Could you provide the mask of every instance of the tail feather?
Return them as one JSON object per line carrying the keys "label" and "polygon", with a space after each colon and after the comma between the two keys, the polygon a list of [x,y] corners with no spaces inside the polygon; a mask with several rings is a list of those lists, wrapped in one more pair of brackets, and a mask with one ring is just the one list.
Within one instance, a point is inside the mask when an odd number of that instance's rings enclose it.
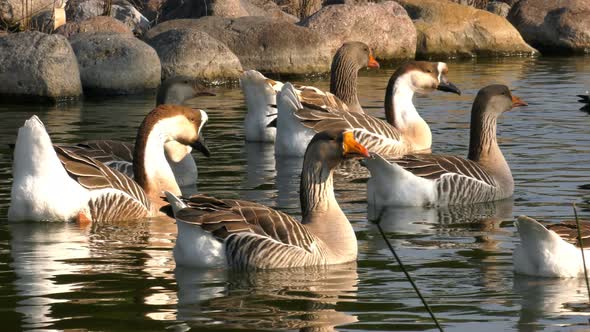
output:
{"label": "tail feather", "polygon": [[282,114],[292,114],[303,107],[300,101],[297,93],[294,86],[290,83],[285,83],[281,91],[277,96],[277,106],[279,115]]}
{"label": "tail feather", "polygon": [[175,195],[167,191],[165,193],[167,200],[172,208],[174,216],[179,211],[182,209],[187,207],[187,205],[179,198]]}
{"label": "tail feather", "polygon": [[515,221],[515,225],[523,242],[535,242],[539,243],[554,240],[555,234],[551,232],[544,226],[536,220],[526,216],[522,215],[517,218],[517,221]]}

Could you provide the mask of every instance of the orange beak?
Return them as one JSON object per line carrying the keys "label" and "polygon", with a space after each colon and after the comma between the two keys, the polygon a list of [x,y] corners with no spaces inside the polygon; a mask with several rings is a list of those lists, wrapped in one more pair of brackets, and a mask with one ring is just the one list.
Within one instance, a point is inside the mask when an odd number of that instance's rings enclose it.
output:
{"label": "orange beak", "polygon": [[353,132],[345,132],[343,135],[343,151],[344,149],[343,156],[346,157],[357,157],[361,156],[365,158],[370,158],[369,151],[365,147],[355,140]]}
{"label": "orange beak", "polygon": [[512,107],[527,106],[528,106],[528,103],[525,102],[518,97],[514,95],[512,95]]}
{"label": "orange beak", "polygon": [[376,60],[371,53],[370,55],[369,53],[368,67],[370,68],[379,69],[380,67],[379,63]]}

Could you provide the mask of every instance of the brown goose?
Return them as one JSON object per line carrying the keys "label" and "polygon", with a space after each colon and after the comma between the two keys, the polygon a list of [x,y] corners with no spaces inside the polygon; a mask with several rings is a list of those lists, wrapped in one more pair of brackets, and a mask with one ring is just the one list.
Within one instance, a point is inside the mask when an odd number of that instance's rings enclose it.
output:
{"label": "brown goose", "polygon": [[202,195],[181,200],[171,194],[166,194],[173,208],[178,227],[178,236],[174,252],[177,265],[202,266],[227,266],[240,269],[253,268],[279,268],[337,264],[353,261],[357,258],[357,244],[355,234],[349,222],[336,201],[333,188],[333,171],[343,159],[368,157],[368,151],[354,139],[353,133],[349,131],[331,131],[317,134],[310,143],[305,156],[301,176],[300,194],[302,214],[301,222],[286,214],[257,203],[237,200],[222,200]]}
{"label": "brown goose", "polygon": [[[276,104],[276,94],[281,90],[283,83],[269,79],[256,70],[245,71],[239,81],[244,94],[248,111],[244,122],[246,141],[275,142],[276,131],[275,127],[269,125],[276,117],[277,110],[272,106]],[[348,112],[363,112],[357,96],[357,85],[358,71],[364,67],[379,68],[379,64],[375,59],[370,48],[362,42],[346,42],[338,49],[332,60],[330,86],[330,93],[326,92],[311,86],[296,86],[297,91],[307,89],[324,96],[335,95],[346,105]]]}
{"label": "brown goose", "polygon": [[307,143],[315,133],[329,128],[354,129],[356,138],[371,151],[387,156],[397,156],[405,153],[430,149],[432,141],[429,126],[420,116],[414,106],[412,100],[414,93],[428,93],[438,90],[460,94],[460,90],[447,79],[448,66],[441,62],[410,61],[401,66],[390,78],[385,95],[385,110],[387,121],[362,113],[349,113],[341,100],[332,95],[319,94],[310,88],[298,90],[289,84],[285,84],[278,98],[277,135],[275,145],[276,155],[295,156],[302,156]]}
{"label": "brown goose", "polygon": [[[72,146],[66,148],[77,154],[83,154],[92,157],[121,172],[133,178],[133,163],[132,165],[134,147],[132,143],[112,140],[91,140]],[[156,106],[165,104],[174,105],[181,105],[196,97],[203,96],[214,96],[215,94],[209,91],[197,81],[182,77],[173,77],[164,81],[158,89],[156,100]],[[176,183],[182,187],[195,185],[197,180],[198,174],[197,166],[194,159],[190,153],[192,148],[174,141],[170,141],[165,144],[165,152],[166,156],[174,175]]]}
{"label": "brown goose", "polygon": [[[521,241],[514,251],[513,257],[514,271],[520,274],[547,277],[583,277],[584,265],[580,248],[577,225],[575,221],[564,221],[559,223],[543,225],[534,219],[524,216],[519,216],[515,224],[518,230]],[[582,243],[586,259],[590,256],[589,244],[590,236],[590,222],[581,222]],[[590,269],[588,262],[586,267]]]}
{"label": "brown goose", "polygon": [[368,202],[378,206],[419,206],[465,204],[498,200],[512,195],[514,186],[510,169],[496,141],[497,117],[515,107],[528,105],[512,94],[505,85],[490,85],[480,90],[475,99],[471,113],[471,127],[469,153],[467,159],[454,156],[436,155],[409,155],[387,160],[377,154],[363,162],[372,174],[368,184]]}
{"label": "brown goose", "polygon": [[180,106],[162,105],[157,107],[146,116],[138,131],[134,153],[134,166],[135,181],[127,176],[111,168],[91,157],[76,154],[69,150],[52,144],[43,124],[36,116],[31,117],[19,131],[14,151],[13,180],[11,195],[11,203],[8,214],[9,220],[59,220],[106,221],[127,220],[153,216],[157,215],[161,206],[165,204],[161,198],[163,191],[169,191],[180,195],[180,190],[175,181],[164,155],[164,144],[172,140],[201,149],[207,149],[200,142],[200,132],[207,119],[207,114],[203,111]]}

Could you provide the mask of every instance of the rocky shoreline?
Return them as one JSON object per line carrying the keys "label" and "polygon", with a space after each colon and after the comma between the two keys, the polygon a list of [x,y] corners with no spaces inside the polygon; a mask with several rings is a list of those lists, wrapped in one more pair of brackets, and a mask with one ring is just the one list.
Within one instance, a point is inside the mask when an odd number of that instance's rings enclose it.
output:
{"label": "rocky shoreline", "polygon": [[255,69],[267,74],[298,75],[328,72],[333,52],[344,42],[353,40],[365,42],[374,50],[376,58],[384,62],[415,58],[438,59],[461,57],[554,54],[590,54],[590,2],[583,0],[526,0],[478,1],[486,10],[468,6],[468,0],[402,0],[373,3],[360,0],[340,0],[315,3],[314,9],[293,6],[299,3],[265,0],[208,0],[201,2],[183,2],[176,0],[137,0],[133,3],[123,0],[71,0],[58,3],[45,0],[34,0],[31,6],[34,17],[23,17],[22,0],[0,0],[0,17],[11,32],[0,32],[0,96],[36,97],[53,100],[78,97],[84,94],[129,94],[157,87],[162,80],[174,76],[183,76],[208,82],[235,81],[244,70]]}

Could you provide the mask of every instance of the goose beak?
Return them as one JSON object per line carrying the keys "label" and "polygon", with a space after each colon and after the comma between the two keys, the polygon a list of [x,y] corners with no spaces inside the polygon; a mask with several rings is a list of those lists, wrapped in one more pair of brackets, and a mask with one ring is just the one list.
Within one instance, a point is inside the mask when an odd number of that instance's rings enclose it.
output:
{"label": "goose beak", "polygon": [[460,89],[451,82],[450,82],[445,79],[441,81],[437,87],[437,90],[454,93],[460,95],[461,95],[461,93]]}
{"label": "goose beak", "polygon": [[201,152],[204,156],[209,157],[210,157],[210,151],[208,147],[205,142],[204,138],[202,136],[198,136],[200,137],[190,146],[192,147],[196,150]]}
{"label": "goose beak", "polygon": [[380,65],[373,56],[374,55],[370,54],[367,66],[370,68],[379,69],[380,67]]}
{"label": "goose beak", "polygon": [[356,158],[360,157],[369,159],[370,155],[367,149],[361,144],[355,140],[353,132],[345,132],[343,135],[343,156],[349,158]]}
{"label": "goose beak", "polygon": [[518,97],[514,95],[512,95],[512,107],[527,106],[529,104],[522,100]]}

